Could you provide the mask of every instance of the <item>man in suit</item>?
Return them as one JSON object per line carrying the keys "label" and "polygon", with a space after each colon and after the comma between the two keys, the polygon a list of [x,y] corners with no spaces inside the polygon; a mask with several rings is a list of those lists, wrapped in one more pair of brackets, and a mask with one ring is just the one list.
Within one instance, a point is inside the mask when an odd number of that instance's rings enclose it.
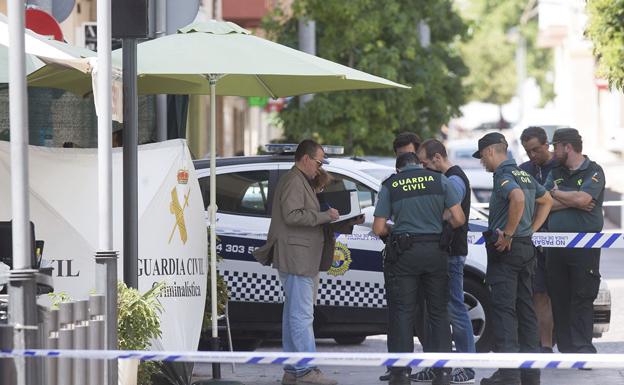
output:
{"label": "man in suit", "polygon": [[[318,199],[312,186],[311,182],[320,171],[322,165],[326,163],[322,147],[313,140],[304,140],[298,146],[295,153],[295,164],[291,170],[279,179],[273,199],[272,214],[267,243],[254,253],[257,260],[264,265],[272,264],[278,271],[285,297],[282,321],[282,343],[284,352],[315,352],[315,339],[313,330],[315,278],[320,271],[327,271],[332,263],[335,245],[334,232],[350,232],[353,224],[363,223],[363,218],[346,224],[344,229],[329,224],[340,217],[338,211],[333,208],[321,212]],[[336,381],[326,378],[320,370],[311,365],[285,365],[282,385],[336,385]]]}

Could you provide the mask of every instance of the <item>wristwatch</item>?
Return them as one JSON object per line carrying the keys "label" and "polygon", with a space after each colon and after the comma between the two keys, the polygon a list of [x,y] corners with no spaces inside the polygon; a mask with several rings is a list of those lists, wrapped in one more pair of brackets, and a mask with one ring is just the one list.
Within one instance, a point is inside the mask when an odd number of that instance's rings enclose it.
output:
{"label": "wristwatch", "polygon": [[512,239],[512,235],[510,234],[506,234],[508,233],[503,232],[503,238],[506,240],[510,240]]}

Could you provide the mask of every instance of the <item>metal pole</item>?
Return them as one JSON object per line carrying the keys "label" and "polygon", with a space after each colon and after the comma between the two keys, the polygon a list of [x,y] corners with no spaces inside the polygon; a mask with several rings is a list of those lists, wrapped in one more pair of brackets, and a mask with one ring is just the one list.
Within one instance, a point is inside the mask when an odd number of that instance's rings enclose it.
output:
{"label": "metal pole", "polygon": [[[216,213],[217,209],[216,204],[216,86],[219,76],[217,75],[209,75],[210,91],[210,263],[211,285],[211,313],[212,329],[211,350],[219,350],[217,302],[216,246]],[[213,379],[220,379],[220,365],[217,363],[213,363]]]}
{"label": "metal pole", "polygon": [[[16,384],[16,376],[14,359],[10,357],[8,358],[0,358],[0,384]],[[0,350],[13,350],[13,345],[14,331],[12,325],[0,325]]]}
{"label": "metal pole", "polygon": [[137,83],[137,40],[133,38],[123,38],[123,112],[124,118],[123,141],[123,212],[124,233],[123,240],[123,271],[124,281],[128,287],[138,289],[138,196],[137,191],[138,169],[137,151],[138,141],[138,106]]}
{"label": "metal pole", "polygon": [[[86,349],[88,345],[87,341],[88,339],[88,301],[84,300],[73,302],[74,324],[74,332],[73,349],[82,350]],[[88,360],[84,359],[75,359],[74,362],[73,373],[75,384],[87,384],[88,374]]]}
{"label": "metal pole", "polygon": [[[101,295],[92,295],[89,299],[89,331],[88,348],[91,350],[105,349],[105,323],[104,319],[105,307],[105,296]],[[91,359],[89,363],[89,385],[104,385],[104,361],[96,359]]]}
{"label": "metal pole", "polygon": [[[14,348],[23,349],[36,347],[37,321],[35,270],[31,269],[31,256],[32,250],[29,220],[30,216],[28,182],[29,178],[28,169],[28,129],[27,96],[25,64],[24,23],[24,0],[8,0],[9,57],[9,81],[11,156],[12,233],[13,267],[9,276],[9,322],[14,328]],[[16,384],[21,385],[39,384],[38,371],[33,359],[19,359],[14,360],[16,367]]]}
{"label": "metal pole", "polygon": [[[314,20],[310,20],[303,18],[298,20],[298,32],[299,50],[316,56],[316,43],[315,34],[316,30],[315,27],[316,25]],[[310,102],[313,98],[313,94],[306,94],[299,97],[299,107],[302,108],[306,103]],[[306,128],[306,137],[309,137],[309,132]]]}
{"label": "metal pole", "polygon": [[[46,320],[45,334],[46,338],[45,347],[48,349],[58,349],[58,331],[59,327],[58,318],[58,309],[51,309],[48,313],[48,317]],[[57,385],[58,361],[56,358],[46,358],[46,385]]]}
{"label": "metal pole", "polygon": [[[168,139],[167,126],[167,95],[163,94],[156,95],[156,112],[157,134],[157,141],[164,141]],[[155,34],[157,38],[166,35],[167,25],[166,0],[156,0],[156,29]]]}
{"label": "metal pole", "polygon": [[[69,302],[61,303],[59,307],[59,349],[73,349],[73,304]],[[73,368],[73,359],[69,358],[59,358],[58,364],[57,383],[65,385],[74,385]]]}
{"label": "metal pole", "polygon": [[[114,350],[118,349],[117,336],[117,300],[118,296],[116,284],[117,282],[117,263],[118,257],[115,251],[96,253],[96,275],[98,279],[96,282],[96,292],[103,293],[105,288],[114,287],[115,289],[108,292],[104,295],[105,300],[102,305],[98,302],[89,304],[92,306],[97,305],[98,314],[103,314],[106,321],[104,327],[105,331],[104,336],[105,339],[103,349]],[[118,371],[117,360],[107,360],[106,369],[106,378],[105,383],[109,385],[116,385],[118,381]],[[94,309],[90,309],[90,313],[93,320]],[[92,296],[91,299],[96,298],[96,296]],[[93,300],[97,302],[102,300]]]}
{"label": "metal pole", "polygon": [[[99,348],[117,349],[117,254],[113,249],[112,152],[112,98],[111,94],[112,80],[111,39],[112,32],[111,19],[111,0],[98,0],[97,5],[97,16],[98,32],[97,41],[98,51],[97,64],[98,108],[99,112],[98,119],[98,207],[99,252],[95,255],[96,267],[96,289],[98,293],[105,296],[105,303],[102,307],[102,311],[104,326],[102,330],[106,343]],[[108,385],[117,385],[117,360],[111,360],[106,363],[100,361],[90,364],[91,372],[98,374],[97,381],[105,380]],[[126,151],[124,147],[124,161]],[[109,265],[114,264],[114,268]]]}

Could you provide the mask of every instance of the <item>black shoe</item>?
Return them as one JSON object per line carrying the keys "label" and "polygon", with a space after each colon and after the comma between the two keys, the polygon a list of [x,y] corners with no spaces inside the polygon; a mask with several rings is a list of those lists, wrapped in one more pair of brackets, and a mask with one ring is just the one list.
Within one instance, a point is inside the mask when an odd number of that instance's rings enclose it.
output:
{"label": "black shoe", "polygon": [[435,376],[431,383],[433,385],[450,385],[451,376],[449,372],[445,371],[441,372],[437,372]]}
{"label": "black shoe", "polygon": [[411,384],[408,371],[404,371],[402,372],[392,372],[389,379],[389,385],[411,385]]}
{"label": "black shoe", "polygon": [[553,353],[553,348],[551,347],[541,346],[540,349],[540,353]]}
{"label": "black shoe", "polygon": [[481,379],[480,384],[483,385],[521,385],[519,373],[515,370],[504,369],[504,370],[499,369],[490,377]]}
{"label": "black shoe", "polygon": [[390,369],[387,369],[387,370],[384,374],[379,377],[379,381],[389,381],[391,376],[391,372]]}
{"label": "black shoe", "polygon": [[522,369],[521,372],[521,385],[540,385],[540,370],[538,369]]}

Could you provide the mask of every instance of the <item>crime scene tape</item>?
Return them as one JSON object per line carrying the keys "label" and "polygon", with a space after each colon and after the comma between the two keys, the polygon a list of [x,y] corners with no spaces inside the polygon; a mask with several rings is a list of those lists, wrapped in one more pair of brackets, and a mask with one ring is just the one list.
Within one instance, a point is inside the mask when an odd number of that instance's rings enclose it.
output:
{"label": "crime scene tape", "polygon": [[[619,249],[624,248],[624,233],[569,233],[541,232],[533,234],[533,243],[537,246],[560,248],[590,248],[613,249]],[[481,245],[485,244],[485,239],[481,232],[468,232],[468,243],[477,245]]]}
{"label": "crime scene tape", "polygon": [[615,369],[624,368],[624,354],[572,354],[506,353],[351,353],[347,352],[333,353],[326,352],[306,353],[268,352],[216,352],[212,351],[192,352],[145,351],[91,350],[53,350],[35,349],[33,350],[0,350],[0,358],[27,357],[92,359],[136,359],[144,361],[169,361],[215,363],[264,364],[282,365],[287,364],[299,365],[308,364],[335,366],[399,366],[422,367],[461,367],[484,368],[517,368],[526,369],[530,368],[567,369],[592,368]]}

